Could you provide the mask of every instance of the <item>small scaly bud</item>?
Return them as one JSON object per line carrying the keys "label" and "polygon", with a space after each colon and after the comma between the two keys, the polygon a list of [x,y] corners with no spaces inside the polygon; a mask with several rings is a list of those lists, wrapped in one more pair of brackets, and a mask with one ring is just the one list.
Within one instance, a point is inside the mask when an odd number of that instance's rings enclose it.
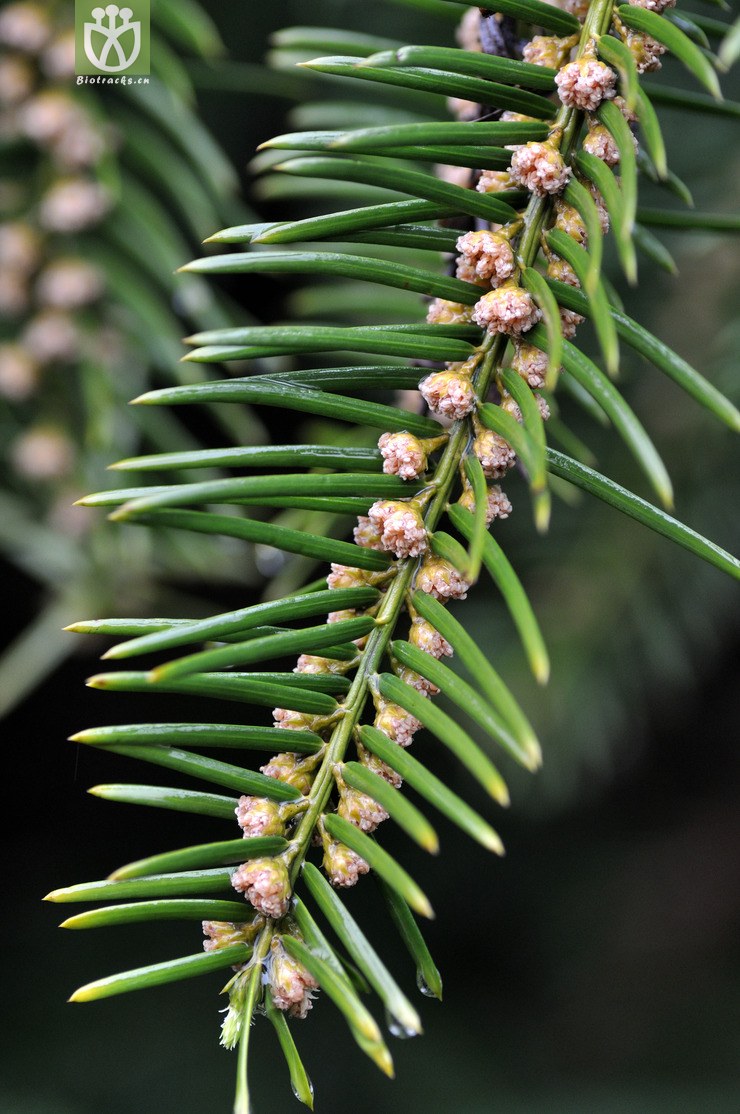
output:
{"label": "small scaly bud", "polygon": [[414,734],[423,727],[419,720],[409,714],[397,704],[380,699],[377,705],[374,727],[388,736],[390,740],[405,748],[411,744]]}
{"label": "small scaly bud", "polygon": [[265,961],[265,981],[270,988],[273,1003],[277,1009],[288,1012],[289,1016],[303,1020],[311,1007],[315,992],[318,988],[318,983],[303,965],[287,953],[279,937],[272,940],[270,953]]}
{"label": "small scaly bud", "polygon": [[520,377],[524,379],[531,388],[538,388],[544,386],[548,362],[547,353],[525,342],[517,342],[511,364],[512,368]]}
{"label": "small scaly bud", "polygon": [[353,533],[355,544],[361,547],[377,550],[383,550],[382,537],[382,532],[371,521],[367,516],[360,515],[354,528]]}
{"label": "small scaly bud", "polygon": [[553,144],[548,142],[530,142],[515,149],[511,163],[510,171],[513,178],[517,183],[539,196],[543,196],[562,193],[572,175],[571,169],[566,166],[561,154]]}
{"label": "small scaly bud", "polygon": [[625,99],[621,95],[617,95],[613,101],[615,107],[617,107],[628,123],[633,124],[638,123],[638,117],[636,112],[627,106]]}
{"label": "small scaly bud", "polygon": [[[486,525],[490,526],[495,518],[507,519],[512,510],[512,505],[506,495],[498,485],[494,485],[488,488],[486,512]],[[476,508],[476,504],[473,491],[470,486],[460,496],[459,503],[469,511],[474,512]]]}
{"label": "small scaly bud", "polygon": [[555,212],[555,228],[564,232],[578,243],[586,245],[587,240],[585,224],[575,208],[561,198],[557,197],[554,204]]}
{"label": "small scaly bud", "polygon": [[476,273],[475,268],[465,256],[461,255],[457,257],[455,265],[455,277],[460,280],[471,284],[476,285],[482,289],[488,289],[493,284],[482,278]]}
{"label": "small scaly bud", "polygon": [[412,434],[405,432],[387,432],[382,434],[378,442],[378,447],[383,457],[383,470],[385,474],[397,475],[404,480],[416,479],[423,475],[427,468],[427,456],[422,442]]}
{"label": "small scaly bud", "polygon": [[239,798],[235,812],[238,823],[243,832],[244,838],[253,838],[265,836],[284,836],[285,826],[281,816],[280,806],[275,802],[266,798],[244,795]]}
{"label": "small scaly bud", "polygon": [[616,91],[616,74],[610,67],[592,57],[585,56],[580,59],[570,63],[563,67],[555,77],[555,81],[560,99],[565,106],[594,113],[604,99],[612,99]]}
{"label": "small scaly bud", "polygon": [[603,234],[605,235],[609,232],[610,224],[610,217],[602,196],[598,189],[591,183],[590,191],[596,205],[600,223]]}
{"label": "small scaly bud", "polygon": [[473,282],[486,281],[495,287],[513,275],[515,263],[513,250],[506,235],[483,230],[471,232],[459,237],[455,246],[463,258],[458,262],[457,277]]}
{"label": "small scaly bud", "polygon": [[256,933],[251,922],[240,923],[213,921],[202,921],[202,929],[204,936],[203,947],[206,952],[213,952],[240,943],[250,943]]}
{"label": "small scaly bud", "polygon": [[501,122],[521,122],[519,123],[533,122],[536,118],[511,110],[505,110],[500,117]]}
{"label": "small scaly bud", "polygon": [[[594,125],[589,130],[583,142],[584,149],[599,158],[610,166],[616,165],[620,160],[620,152],[610,132],[602,125]],[[623,97],[615,98],[615,103],[627,120],[632,115],[632,123],[637,118],[628,112]],[[631,130],[630,134],[635,151],[640,150],[636,135]]]}
{"label": "small scaly bud", "polygon": [[327,576],[327,584],[329,589],[338,589],[359,587],[363,587],[368,583],[367,574],[365,570],[347,566],[336,563],[331,563],[331,573]]}
{"label": "small scaly bud", "polygon": [[471,307],[439,298],[435,298],[429,305],[426,319],[428,324],[469,324],[471,316]]}
{"label": "small scaly bud", "polygon": [[272,714],[275,727],[291,730],[313,730],[315,723],[315,717],[291,709],[279,708],[272,709]]}
{"label": "small scaly bud", "polygon": [[316,761],[315,756],[303,758],[293,753],[283,753],[275,756],[265,765],[261,767],[261,772],[266,776],[282,782],[293,787],[304,795],[310,793],[315,776]]}
{"label": "small scaly bud", "polygon": [[572,310],[560,307],[560,318],[562,335],[566,339],[571,339],[575,334],[578,326],[582,324],[586,320],[583,316]]}
{"label": "small scaly bud", "polygon": [[410,643],[436,659],[446,656],[453,656],[453,650],[450,644],[429,621],[417,616],[413,621],[410,628],[408,639]]}
{"label": "small scaly bud", "polygon": [[341,842],[324,837],[324,851],[323,866],[333,886],[346,888],[354,886],[357,882],[360,876],[369,872],[369,865],[364,859]]}
{"label": "small scaly bud", "polygon": [[350,663],[309,654],[301,654],[293,671],[295,673],[311,675],[336,674],[342,675],[349,667]]}
{"label": "small scaly bud", "polygon": [[525,43],[522,54],[523,59],[526,63],[555,69],[559,69],[565,59],[570,52],[572,45],[572,40],[549,36],[535,35],[529,42]]}
{"label": "small scaly bud", "polygon": [[607,166],[612,167],[618,164],[620,160],[619,150],[611,134],[604,125],[599,124],[590,127],[583,141],[583,150],[604,162]]}
{"label": "small scaly bud", "polygon": [[328,623],[336,623],[357,617],[358,613],[356,609],[343,609],[341,610],[333,611],[328,613],[327,620]]}
{"label": "small scaly bud", "polygon": [[541,319],[542,314],[529,293],[511,281],[484,295],[475,306],[473,316],[476,323],[491,333],[501,333],[517,337],[531,328]]}
{"label": "small scaly bud", "polygon": [[372,832],[390,815],[370,796],[341,783],[337,812],[339,816],[345,819],[364,832]]}
{"label": "small scaly bud", "polygon": [[516,454],[508,442],[498,434],[490,430],[481,430],[475,438],[472,448],[481,465],[486,479],[498,479],[507,473],[514,465],[516,461]]}
{"label": "small scaly bud", "polygon": [[405,666],[396,669],[397,675],[402,682],[413,688],[421,695],[426,698],[438,694],[440,690],[437,686],[415,671]]}
{"label": "small scaly bud", "polygon": [[412,502],[379,500],[369,509],[368,516],[370,520],[381,531],[381,540],[384,549],[395,554],[398,559],[418,556],[426,551],[428,546],[426,531],[418,505]]}
{"label": "small scaly bud", "polygon": [[277,920],[283,917],[288,912],[290,893],[290,882],[287,868],[281,859],[265,858],[259,858],[248,861],[237,868],[231,879],[232,885],[238,892],[243,893],[252,906],[265,916]]}
{"label": "small scaly bud", "polygon": [[481,172],[476,184],[476,191],[483,194],[492,194],[512,189],[514,184],[508,171],[485,170]]}
{"label": "small scaly bud", "polygon": [[659,71],[662,66],[661,58],[667,49],[661,42],[646,34],[629,29],[626,34],[625,43],[634,58],[638,74]]}
{"label": "small scaly bud", "polygon": [[[522,412],[519,406],[513,398],[508,392],[504,392],[500,405],[502,409],[510,414],[521,424],[523,420]],[[550,416],[550,410],[545,398],[536,392],[534,396],[541,414],[543,421],[547,421]],[[560,311],[564,313],[568,311]]]}
{"label": "small scaly bud", "polygon": [[437,600],[460,599],[465,599],[470,585],[452,563],[441,558],[432,556],[427,558],[421,566],[417,574],[415,584],[416,588],[434,596]]}
{"label": "small scaly bud", "polygon": [[470,379],[466,376],[448,370],[432,373],[420,383],[419,389],[431,411],[451,420],[458,420],[466,416],[475,408],[476,396],[474,387]]}
{"label": "small scaly bud", "polygon": [[403,780],[399,774],[388,764],[384,762],[370,751],[358,743],[357,748],[358,757],[361,763],[365,768],[381,777],[392,786],[397,789],[402,785]]}
{"label": "small scaly bud", "polygon": [[565,260],[555,257],[548,261],[547,268],[547,273],[548,277],[575,288],[581,287],[578,279],[572,267]]}

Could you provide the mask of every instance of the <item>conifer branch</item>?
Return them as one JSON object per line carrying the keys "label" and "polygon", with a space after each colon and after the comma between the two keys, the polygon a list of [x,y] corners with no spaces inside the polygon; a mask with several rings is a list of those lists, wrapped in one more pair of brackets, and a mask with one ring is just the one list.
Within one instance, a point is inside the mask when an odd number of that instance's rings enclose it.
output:
{"label": "conifer branch", "polygon": [[[400,794],[402,780],[493,854],[504,851],[497,831],[405,749],[422,727],[433,734],[499,806],[509,805],[508,788],[492,758],[496,748],[532,772],[542,752],[524,710],[446,605],[464,597],[483,569],[490,574],[510,610],[537,681],[549,676],[548,653],[525,590],[489,526],[513,510],[497,481],[517,464],[529,483],[536,529],[546,532],[551,511],[548,475],[577,484],[733,576],[740,566],[729,554],[589,467],[547,447],[550,392],[563,384],[588,412],[612,422],[666,506],[671,502],[671,481],[647,433],[615,384],[620,340],[636,348],[721,420],[736,426],[737,412],[712,385],[618,309],[601,269],[603,238],[611,224],[628,281],[636,276],[635,225],[639,169],[632,126],[638,117],[656,178],[669,180],[658,123],[640,79],[667,46],[714,92],[706,57],[659,14],[599,0],[559,10],[536,0],[499,0],[499,10],[469,9],[460,27],[461,48],[397,45],[368,36],[301,28],[280,37],[290,49],[355,49],[356,54],[305,60],[304,69],[417,96],[456,98],[455,121],[393,121],[359,129],[290,133],[266,144],[260,164],[268,173],[343,196],[348,188],[392,190],[410,196],[303,220],[232,226],[210,240],[249,248],[188,263],[191,274],[302,273],[339,276],[373,291],[412,291],[433,297],[426,322],[355,326],[298,324],[207,329],[189,338],[191,363],[251,360],[257,374],[149,392],[135,401],[146,406],[239,403],[275,406],[351,424],[357,445],[318,445],[229,448],[129,458],[117,467],[150,471],[200,467],[293,468],[291,473],[119,489],[86,498],[91,506],[114,506],[113,520],[232,537],[332,565],[330,574],[279,600],[202,620],[112,620],[75,626],[125,638],[105,654],[112,660],[196,646],[146,672],[100,674],[88,683],[100,690],[179,694],[275,707],[274,725],[140,724],[80,731],[75,740],[217,783],[240,797],[144,786],[97,787],[98,796],[225,817],[234,811],[244,838],[173,850],[122,866],[109,880],[53,891],[50,901],[141,897],[123,913],[103,910],[64,922],[76,928],[131,919],[195,916],[189,895],[231,888],[245,897],[242,916],[204,919],[207,959],[188,957],[91,983],[76,996],[85,1000],[195,973],[239,956],[221,1040],[239,1048],[235,1112],[249,1114],[247,1062],[251,1023],[263,1003],[287,1060],[295,1094],[310,1106],[312,1091],[285,1018],[304,1018],[318,989],[339,1008],[357,1045],[389,1076],[394,1067],[379,1027],[357,993],[371,986],[400,1031],[421,1032],[421,1019],[333,888],[352,886],[371,869],[381,880],[422,989],[441,997],[441,980],[412,913],[433,917],[431,900],[371,833],[389,817],[430,854],[438,851],[437,835],[422,811]],[[264,375],[261,358],[349,351],[349,366]],[[433,364],[419,386],[430,415],[352,397],[369,388],[406,390],[425,364]],[[220,746],[279,750],[257,773],[189,750]],[[586,316],[593,320],[602,358],[591,361],[570,340]],[[418,264],[440,250],[451,253],[455,276]],[[261,664],[299,651],[293,674],[268,673]],[[456,0],[413,0],[431,15],[454,11]],[[313,292],[326,320],[334,320],[331,285]],[[351,958],[346,960],[312,915],[316,907]],[[338,537],[346,516],[357,519],[353,545]],[[455,652],[470,679],[462,679],[441,661]],[[517,27],[544,28],[520,50]],[[266,506],[280,513],[265,522],[245,509]],[[233,909],[234,904],[200,899],[199,910]],[[322,847],[324,876],[309,859],[316,843]],[[415,363],[358,363],[369,354]],[[440,692],[456,706],[452,716],[433,700]],[[418,168],[418,161],[443,163],[440,175]],[[271,152],[286,149],[292,157],[275,165]],[[383,431],[374,450],[366,430]],[[334,468],[328,475],[294,469]]]}

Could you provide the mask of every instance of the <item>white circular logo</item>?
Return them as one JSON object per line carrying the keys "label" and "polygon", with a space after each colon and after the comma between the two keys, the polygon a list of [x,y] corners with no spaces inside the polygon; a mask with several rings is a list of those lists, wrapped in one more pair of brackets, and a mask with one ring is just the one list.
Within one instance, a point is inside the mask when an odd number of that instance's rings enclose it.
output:
{"label": "white circular logo", "polygon": [[130,68],[139,56],[141,45],[141,22],[132,20],[133,10],[128,7],[119,8],[116,4],[109,4],[105,9],[98,7],[92,9],[91,15],[94,22],[84,22],[84,51],[91,64],[104,72],[117,73]]}

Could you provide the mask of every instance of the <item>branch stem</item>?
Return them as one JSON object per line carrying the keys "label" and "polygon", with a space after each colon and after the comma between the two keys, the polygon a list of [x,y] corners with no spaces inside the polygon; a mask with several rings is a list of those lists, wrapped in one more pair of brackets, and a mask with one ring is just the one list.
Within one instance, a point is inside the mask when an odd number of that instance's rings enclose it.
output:
{"label": "branch stem", "polygon": [[250,1101],[248,1083],[248,1055],[252,1021],[262,990],[262,978],[263,962],[269,951],[275,927],[273,922],[268,920],[261,932],[249,964],[248,982],[243,1005],[241,1028],[239,1039],[234,1114],[250,1114]]}

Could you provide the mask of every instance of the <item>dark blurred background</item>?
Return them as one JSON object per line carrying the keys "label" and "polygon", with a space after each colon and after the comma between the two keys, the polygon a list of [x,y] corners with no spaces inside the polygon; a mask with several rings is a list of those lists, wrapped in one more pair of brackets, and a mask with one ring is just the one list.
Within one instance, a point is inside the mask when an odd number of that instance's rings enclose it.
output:
{"label": "dark blurred background", "polygon": [[[733,584],[719,572],[600,505],[557,503],[550,538],[538,538],[530,523],[524,486],[515,480],[506,488],[517,510],[498,535],[533,599],[554,659],[551,683],[541,692],[527,676],[506,613],[486,584],[457,609],[525,704],[544,740],[545,767],[535,780],[511,774],[513,806],[499,821],[508,857],[493,861],[441,820],[442,856],[430,862],[389,828],[383,836],[432,896],[438,919],[424,928],[445,982],[445,1003],[422,999],[425,1037],[392,1044],[398,1078],[390,1084],[357,1051],[331,1004],[319,997],[312,1015],[294,1030],[315,1088],[318,1111],[538,1114],[734,1114],[740,1107],[740,855],[737,665],[740,628]],[[106,973],[197,950],[193,925],[136,926],[86,934],[59,933],[55,926],[72,908],[40,904],[39,896],[55,886],[98,877],[143,854],[223,836],[218,822],[102,803],[84,793],[98,781],[150,780],[135,764],[64,743],[68,734],[96,723],[143,719],[141,703],[84,689],[104,645],[83,639],[80,651],[5,721],[6,935],[0,1109],[11,1114],[184,1114],[231,1109],[235,1057],[218,1047],[218,976],[84,1006],[64,1004],[74,987]],[[640,290],[623,292],[628,309],[731,396],[737,340],[738,255],[733,242],[704,234],[663,237],[681,268],[675,279],[642,262]],[[732,436],[654,371],[627,353],[623,387],[667,460],[677,491],[677,516],[726,547],[738,549],[738,476]],[[237,5],[207,0],[234,62],[258,63],[273,29],[293,23],[353,25],[410,41],[445,40],[448,25],[425,20],[412,9],[326,0]],[[660,110],[672,168],[692,186],[698,208],[729,211],[737,206],[740,163],[734,127],[712,117]],[[203,88],[198,101],[204,118],[243,175],[257,142],[290,127],[288,96],[261,97],[258,71],[242,70],[244,91]],[[251,1077],[256,1111],[297,1111],[273,1035],[262,1023],[255,1030]],[[370,879],[346,898],[407,988],[414,980]],[[646,494],[620,445],[575,412],[568,420],[596,449],[601,470]],[[2,570],[14,625],[34,607],[34,585],[9,565]],[[249,306],[263,320],[280,318],[282,291],[265,283]],[[476,801],[476,795],[443,754],[432,753],[431,768]],[[254,596],[223,588],[212,598],[217,609],[249,602]],[[162,697],[156,713],[177,719],[183,711]],[[666,64],[665,82],[690,82]],[[645,190],[644,203],[661,204],[666,196]],[[264,202],[268,219],[285,211]]]}

